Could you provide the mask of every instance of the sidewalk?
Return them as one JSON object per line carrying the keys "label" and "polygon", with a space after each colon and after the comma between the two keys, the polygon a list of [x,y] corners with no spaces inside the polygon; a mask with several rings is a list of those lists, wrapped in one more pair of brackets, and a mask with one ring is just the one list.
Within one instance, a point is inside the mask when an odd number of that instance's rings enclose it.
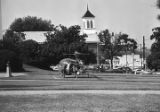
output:
{"label": "sidewalk", "polygon": [[[12,73],[13,78],[14,77],[19,76],[23,76],[28,74],[25,73]],[[6,73],[0,73],[0,78],[7,77]]]}
{"label": "sidewalk", "polygon": [[56,74],[54,72],[49,70],[45,70],[31,66],[27,65],[24,64],[23,67],[25,70],[25,72],[17,72],[19,73],[15,72],[12,72],[12,76],[14,77],[7,77],[7,76],[6,72],[1,72],[0,74],[0,78],[9,79],[20,79],[18,78],[23,79],[25,80],[26,78],[26,80],[33,79],[44,79],[42,78],[47,79],[49,79],[53,77],[53,74]]}
{"label": "sidewalk", "polygon": [[0,95],[6,96],[7,95],[46,95],[61,94],[91,94],[95,95],[99,94],[102,95],[100,94],[105,95],[130,95],[128,94],[133,95],[137,94],[140,95],[150,94],[155,95],[160,95],[160,91],[152,90],[13,90],[11,91],[0,91]]}

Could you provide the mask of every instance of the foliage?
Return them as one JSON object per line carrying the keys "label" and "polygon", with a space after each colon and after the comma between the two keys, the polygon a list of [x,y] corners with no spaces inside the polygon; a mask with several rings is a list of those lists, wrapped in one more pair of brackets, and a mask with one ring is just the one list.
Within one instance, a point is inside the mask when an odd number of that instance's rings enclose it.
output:
{"label": "foliage", "polygon": [[19,54],[17,54],[14,52],[10,50],[4,49],[2,50],[0,50],[0,71],[5,71],[6,69],[6,64],[9,60],[12,72],[13,71],[17,71],[15,72],[19,71],[22,71],[23,69],[22,65],[22,61],[18,55]]}
{"label": "foliage", "polygon": [[[155,69],[156,72],[159,68],[160,70],[160,27],[156,27],[152,29],[153,34],[150,36],[150,39],[153,40],[154,38],[155,42],[152,44],[151,49],[151,54],[148,56],[146,61],[147,61],[148,68],[152,70],[153,69]],[[157,7],[160,8],[160,0],[157,0]],[[160,19],[160,15],[158,15],[158,19]]]}
{"label": "foliage", "polygon": [[21,54],[21,58],[22,57],[24,62],[29,62],[33,60],[36,60],[38,58],[40,50],[40,46],[36,41],[32,40],[27,40],[22,42],[21,42],[19,46]]}
{"label": "foliage", "polygon": [[159,68],[160,70],[160,27],[158,27],[153,30],[156,30],[156,32],[153,31],[153,34],[151,36],[151,40],[154,39],[155,39],[155,42],[152,44],[151,49],[151,53],[147,58],[147,64],[149,69],[155,69],[156,72]]}
{"label": "foliage", "polygon": [[52,64],[58,64],[61,59],[66,58],[76,58],[74,57],[76,56],[72,55],[75,51],[78,51],[85,54],[80,56],[80,58],[86,63],[94,62],[96,61],[96,57],[92,52],[88,51],[88,47],[86,43],[85,45],[85,39],[86,35],[81,35],[80,32],[81,31],[80,26],[76,25],[68,28],[64,26],[61,25],[55,28],[53,32],[48,32],[45,34],[47,38],[47,41],[42,44],[39,44],[31,40],[26,41],[21,43],[20,46],[21,44],[22,57],[28,57],[27,60],[30,59],[31,59],[30,62],[28,60],[28,64],[36,66],[40,68],[47,69]]}
{"label": "foliage", "polygon": [[11,30],[7,30],[4,35],[3,37],[3,41],[2,39],[0,45],[1,43],[0,48],[1,49],[8,49],[18,53],[19,51],[19,46],[18,48],[20,41],[21,43],[23,39],[24,41],[24,34],[19,32],[15,32]]}
{"label": "foliage", "polygon": [[[130,38],[129,39],[127,34],[121,34],[120,36],[119,34],[118,43],[119,44],[126,46],[125,50],[126,49],[128,50],[126,51],[130,51],[134,52],[135,50],[136,48],[137,50],[137,43],[134,39]],[[124,47],[123,46],[123,48],[124,48]]]}
{"label": "foliage", "polygon": [[3,37],[3,40],[0,41],[0,49],[6,49],[11,51],[15,53],[16,53],[17,57],[17,62],[22,63],[21,60],[19,60],[20,58],[23,59],[24,62],[31,63],[31,61],[35,61],[35,59],[37,63],[38,62],[40,57],[39,58],[40,52],[40,46],[37,42],[30,40],[24,41],[22,40],[25,40],[25,34],[21,32],[28,31],[52,31],[54,29],[54,25],[50,23],[52,21],[44,20],[41,18],[34,17],[30,16],[27,16],[27,17],[15,19],[12,24],[11,24],[9,28],[5,33]]}
{"label": "foliage", "polygon": [[52,22],[48,20],[43,20],[42,18],[38,18],[33,16],[34,17],[30,16],[26,16],[28,17],[20,18],[15,19],[15,21],[10,25],[10,29],[13,31],[19,32],[28,31],[52,31],[54,29],[54,25],[50,23]]}
{"label": "foliage", "polygon": [[160,27],[155,27],[157,28],[152,29],[153,33],[150,37],[151,40],[155,39],[156,41],[160,41]]}
{"label": "foliage", "polygon": [[110,30],[105,29],[107,30],[101,31],[98,35],[100,40],[104,45],[102,47],[102,52],[104,53],[104,57],[111,60],[111,67],[113,67],[113,57],[119,55],[120,55],[119,52],[118,53],[120,47],[119,46],[116,42],[115,40],[114,43],[111,42],[112,36],[109,31]]}
{"label": "foliage", "polygon": [[22,61],[20,57],[20,53],[19,46],[20,42],[22,42],[22,40],[24,37],[23,33],[21,33],[15,32],[11,30],[7,30],[4,35],[3,38],[3,40],[0,40],[0,71],[5,71],[6,67],[7,60],[8,61],[10,61],[11,65],[12,72],[13,71],[22,71]]}
{"label": "foliage", "polygon": [[155,69],[156,72],[160,67],[160,52],[155,53],[157,52],[153,53],[151,53],[147,58],[147,62],[148,68],[152,70],[153,69]]}
{"label": "foliage", "polygon": [[[61,25],[55,29],[54,33],[50,32],[49,31],[46,35],[47,39],[47,42],[44,44],[41,52],[42,56],[47,57],[50,64],[51,63],[57,63],[62,59],[66,57],[70,57],[71,56],[67,54],[72,54],[76,51],[78,51],[84,53],[88,53],[88,49],[86,44],[85,43],[85,39],[86,35],[81,35],[80,32],[81,31],[80,26],[76,25],[68,28],[64,26]],[[93,57],[93,55],[88,55],[90,56],[82,57],[86,62],[89,59],[85,57]]]}
{"label": "foliage", "polygon": [[[126,34],[114,35],[109,32],[110,31],[106,29],[106,30],[101,31],[98,35],[102,44],[103,44],[102,47],[102,52],[104,53],[104,57],[111,60],[111,67],[113,67],[113,57],[116,56],[122,55],[122,52],[120,51],[131,51],[136,49],[137,47],[137,42],[133,39],[128,38],[128,35]],[[123,40],[123,44],[122,42]]]}

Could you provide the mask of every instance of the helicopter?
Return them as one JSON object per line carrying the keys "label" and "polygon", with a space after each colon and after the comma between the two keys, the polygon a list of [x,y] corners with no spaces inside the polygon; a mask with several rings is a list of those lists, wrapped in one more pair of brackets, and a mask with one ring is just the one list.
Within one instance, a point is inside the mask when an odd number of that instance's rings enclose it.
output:
{"label": "helicopter", "polygon": [[85,74],[88,75],[89,78],[89,73],[86,72],[86,69],[82,60],[79,59],[79,56],[82,55],[88,55],[86,54],[80,53],[77,51],[76,51],[72,54],[68,54],[66,55],[71,55],[75,56],[75,59],[69,58],[65,58],[61,60],[60,61],[58,65],[59,67],[59,71],[62,75],[64,79],[66,76],[67,75],[75,75],[76,79],[78,76],[79,75]]}

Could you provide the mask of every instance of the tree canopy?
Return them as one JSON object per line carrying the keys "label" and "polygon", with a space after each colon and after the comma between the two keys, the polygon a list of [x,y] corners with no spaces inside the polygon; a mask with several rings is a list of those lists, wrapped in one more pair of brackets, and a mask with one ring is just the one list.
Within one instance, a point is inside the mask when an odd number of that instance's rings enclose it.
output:
{"label": "tree canopy", "polygon": [[[156,72],[159,68],[160,70],[160,27],[156,27],[152,29],[153,34],[150,36],[150,39],[153,40],[154,39],[155,40],[153,44],[151,46],[151,53],[147,58],[147,62],[148,68],[152,70],[153,69],[155,69]],[[157,0],[157,6],[160,10],[160,0]],[[158,15],[158,19],[160,19],[160,15]]]}
{"label": "tree canopy", "polygon": [[[1,66],[3,66],[3,69],[6,65],[6,61],[8,60],[12,61],[11,64],[11,65],[15,65],[10,67],[12,67],[13,70],[16,66],[18,70],[19,69],[22,69],[22,63],[21,59],[24,59],[24,57],[30,58],[30,59],[34,58],[37,54],[37,49],[38,43],[31,41],[29,41],[23,42],[24,38],[25,40],[25,35],[22,33],[25,31],[51,31],[54,29],[54,25],[50,23],[52,22],[48,20],[44,20],[41,18],[29,16],[23,18],[19,18],[15,19],[3,36],[3,40],[0,41],[0,52],[4,52],[7,55],[11,53],[15,55],[14,56],[8,57],[4,55],[1,56],[2,59],[6,60],[5,62],[1,63]],[[13,61],[16,60],[17,62]]]}
{"label": "tree canopy", "polygon": [[40,50],[40,45],[38,44],[39,43],[33,40],[27,40],[25,41],[24,41],[19,44],[19,48],[21,53],[21,56],[25,62],[36,59],[38,57]]}
{"label": "tree canopy", "polygon": [[[152,41],[153,38],[155,41],[151,46],[151,53],[147,58],[147,64],[150,69],[155,69],[157,71],[160,67],[160,28],[159,27],[155,28],[154,27],[153,33],[150,37]],[[157,31],[154,31],[155,30]]]}
{"label": "tree canopy", "polygon": [[50,20],[44,20],[41,18],[36,17],[32,16],[27,16],[27,17],[14,19],[16,20],[14,21],[13,22],[10,26],[10,30],[18,32],[29,31],[52,31],[54,29],[54,25],[52,24]]}
{"label": "tree canopy", "polygon": [[[68,54],[72,54],[76,51],[78,51],[84,53],[88,53],[88,48],[86,44],[85,43],[85,39],[86,35],[84,34],[81,35],[80,33],[81,29],[80,26],[76,25],[75,26],[71,26],[68,28],[64,26],[61,25],[55,29],[54,32],[49,32],[46,34],[47,40],[42,49],[41,54],[44,56],[54,57],[55,60],[51,60],[54,61],[58,61],[53,63],[56,63],[63,58],[68,57],[67,53]],[[87,55],[84,59],[85,61],[89,61],[87,57],[88,57]],[[88,55],[90,56],[92,55]]]}
{"label": "tree canopy", "polygon": [[[126,50],[128,51],[132,51],[137,48],[137,43],[134,39],[128,38],[128,35],[126,34],[122,34],[114,35],[113,33],[111,34],[108,29],[101,31],[98,35],[102,44],[102,51],[104,55],[104,57],[111,60],[111,67],[113,67],[113,58],[114,56],[118,56],[122,55],[122,52],[120,52]],[[123,40],[123,44],[122,42]]]}

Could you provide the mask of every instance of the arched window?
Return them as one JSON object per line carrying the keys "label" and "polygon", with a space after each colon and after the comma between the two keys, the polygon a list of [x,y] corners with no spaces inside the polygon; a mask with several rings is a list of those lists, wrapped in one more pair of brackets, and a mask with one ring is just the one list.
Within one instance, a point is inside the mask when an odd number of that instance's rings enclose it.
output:
{"label": "arched window", "polygon": [[87,28],[85,22],[83,22],[83,27],[86,29]]}
{"label": "arched window", "polygon": [[93,28],[93,21],[91,19],[90,24],[90,28]]}
{"label": "arched window", "polygon": [[88,19],[87,22],[87,28],[90,28],[90,24]]}

